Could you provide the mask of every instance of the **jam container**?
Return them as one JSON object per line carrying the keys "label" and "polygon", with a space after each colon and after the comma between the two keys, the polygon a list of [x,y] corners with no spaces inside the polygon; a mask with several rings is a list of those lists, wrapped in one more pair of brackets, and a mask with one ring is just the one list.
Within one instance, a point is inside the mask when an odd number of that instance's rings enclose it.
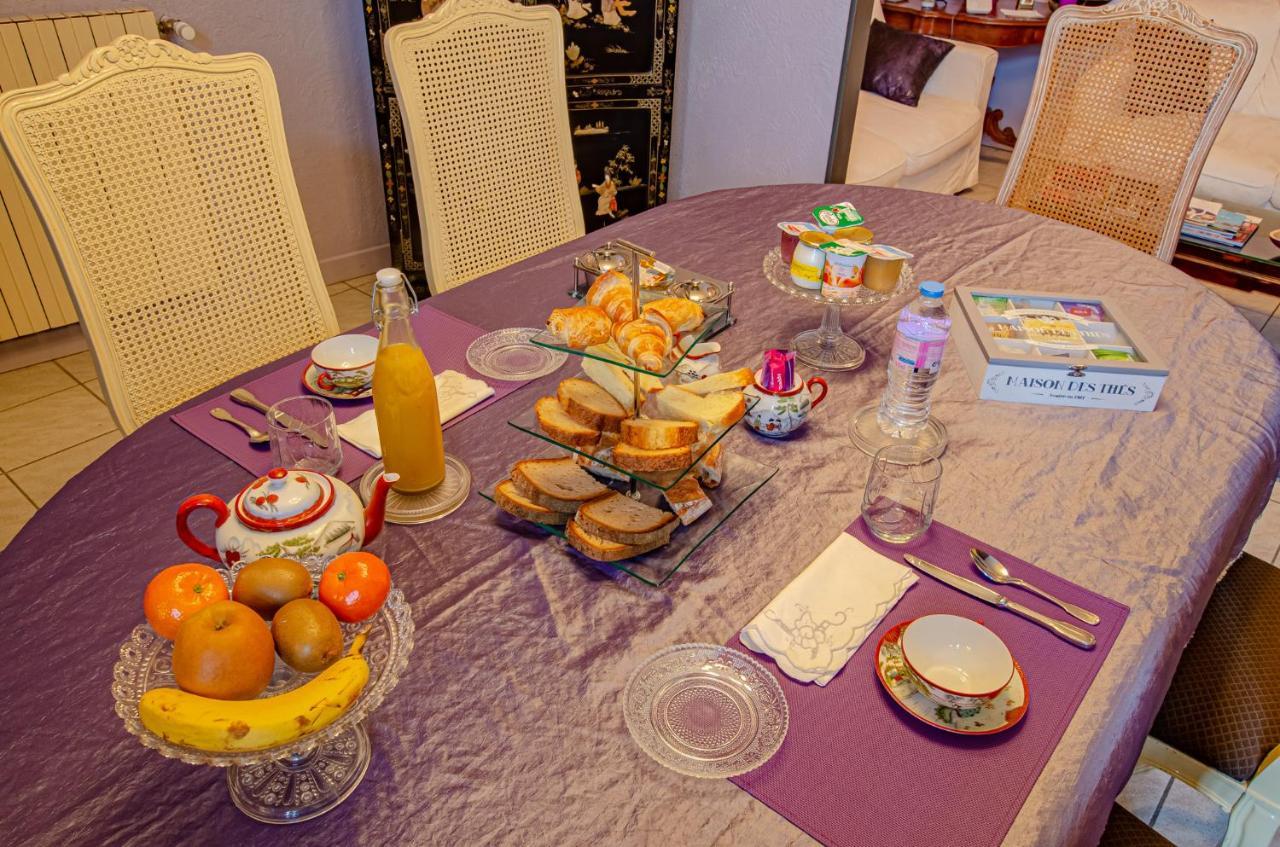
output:
{"label": "jam container", "polygon": [[809,231],[801,234],[790,265],[790,273],[792,281],[796,286],[810,290],[822,289],[822,274],[827,259],[822,246],[831,243],[829,234],[818,231]]}
{"label": "jam container", "polygon": [[780,252],[783,266],[789,267],[800,235],[807,231],[818,231],[816,226],[806,222],[782,222],[777,225],[781,233]]}
{"label": "jam container", "polygon": [[825,299],[842,300],[851,298],[862,283],[864,266],[867,259],[867,251],[862,245],[852,244],[828,244],[825,248],[826,260],[823,273],[821,290]]}

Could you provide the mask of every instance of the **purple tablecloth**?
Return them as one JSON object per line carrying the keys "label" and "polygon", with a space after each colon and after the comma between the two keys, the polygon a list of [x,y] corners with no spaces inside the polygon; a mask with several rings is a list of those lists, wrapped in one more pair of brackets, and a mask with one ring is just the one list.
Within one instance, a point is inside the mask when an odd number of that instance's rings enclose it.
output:
{"label": "purple tablecloth", "polygon": [[[534,532],[497,532],[490,505],[476,495],[446,520],[422,527],[391,527],[375,544],[414,608],[416,649],[399,686],[369,722],[374,755],[367,778],[346,803],[320,820],[282,829],[254,823],[231,806],[222,772],[163,759],[126,734],[112,710],[111,670],[119,645],[141,618],[141,592],[156,569],[192,556],[173,533],[173,512],[186,495],[206,490],[227,497],[243,483],[244,471],[161,416],[112,448],[51,500],[0,556],[0,632],[4,727],[0,740],[4,787],[0,826],[6,842],[29,844],[110,843],[807,844],[808,836],[729,782],[686,779],[653,763],[630,741],[618,703],[627,676],[642,658],[674,642],[724,642],[838,534],[857,510],[869,459],[849,446],[845,432],[849,412],[879,395],[897,303],[846,314],[845,322],[869,347],[868,363],[857,373],[827,376],[833,390],[800,438],[775,443],[735,430],[729,446],[781,470],[661,591],[564,563]],[[1113,799],[1127,778],[1182,650],[1226,562],[1239,550],[1276,477],[1280,436],[1280,365],[1270,347],[1230,306],[1178,271],[1100,236],[1017,212],[950,197],[890,189],[807,185],[721,191],[673,203],[434,298],[430,304],[487,328],[537,325],[553,305],[563,304],[572,255],[611,236],[633,239],[671,262],[737,282],[738,325],[719,337],[731,362],[819,324],[819,308],[776,291],[761,277],[761,258],[777,239],[774,221],[794,219],[814,205],[852,198],[880,239],[913,250],[918,278],[1015,288],[1106,293],[1134,318],[1172,370],[1155,412],[1131,413],[979,402],[954,349],[946,351],[934,409],[952,434],[936,518],[1131,607],[1130,617],[1109,658],[1005,839],[1015,845],[1089,844],[1096,840]],[[556,382],[551,375],[445,432],[446,449],[468,462],[480,486],[541,447],[506,425],[507,418]]]}

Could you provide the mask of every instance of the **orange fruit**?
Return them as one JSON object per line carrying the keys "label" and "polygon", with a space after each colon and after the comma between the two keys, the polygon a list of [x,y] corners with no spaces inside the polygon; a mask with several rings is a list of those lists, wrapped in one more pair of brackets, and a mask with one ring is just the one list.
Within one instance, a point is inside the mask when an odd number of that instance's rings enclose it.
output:
{"label": "orange fruit", "polygon": [[165,568],[152,578],[144,593],[144,613],[149,624],[163,638],[173,641],[183,620],[198,611],[215,602],[229,598],[226,585],[218,571],[206,565],[197,563],[184,563]]}
{"label": "orange fruit", "polygon": [[391,585],[391,579],[388,567],[378,556],[364,552],[348,552],[335,557],[326,568],[321,577],[318,594],[319,598],[334,614],[340,621],[351,623],[364,620],[375,614],[387,598]]}
{"label": "orange fruit", "polygon": [[181,690],[211,698],[229,700],[245,700],[257,697],[270,684],[275,664],[275,650],[270,630],[259,614],[246,605],[228,599],[212,604],[190,616],[180,625],[172,653],[172,668],[176,682]]}

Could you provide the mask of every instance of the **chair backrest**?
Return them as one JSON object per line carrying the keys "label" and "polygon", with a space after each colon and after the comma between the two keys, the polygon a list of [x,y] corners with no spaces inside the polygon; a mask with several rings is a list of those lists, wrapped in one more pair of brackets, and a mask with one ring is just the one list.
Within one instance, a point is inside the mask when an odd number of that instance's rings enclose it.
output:
{"label": "chair backrest", "polygon": [[215,57],[128,34],[88,54],[76,68],[50,83],[0,96],[0,140],[33,199],[68,282],[112,411],[125,432],[226,379],[336,333],[337,324],[311,243],[288,156],[275,80],[265,59],[249,53]]}
{"label": "chair backrest", "polygon": [[555,6],[520,6],[504,0],[448,0],[421,20],[391,27],[385,34],[384,55],[390,69],[408,143],[423,239],[424,262],[431,292],[438,293],[584,234],[584,225],[568,120],[562,22]]}
{"label": "chair backrest", "polygon": [[1208,24],[1180,0],[1121,0],[1104,7],[1063,6],[1048,23],[1028,112],[996,202],[1097,231],[1166,261],[1171,261],[1184,213],[1209,150],[1253,62],[1257,48],[1252,36]]}

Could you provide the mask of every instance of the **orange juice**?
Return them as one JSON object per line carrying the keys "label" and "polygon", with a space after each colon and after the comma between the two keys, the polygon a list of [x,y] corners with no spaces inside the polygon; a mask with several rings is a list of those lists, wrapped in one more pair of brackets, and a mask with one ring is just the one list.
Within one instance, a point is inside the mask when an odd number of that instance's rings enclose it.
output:
{"label": "orange juice", "polygon": [[373,399],[385,470],[401,476],[393,487],[402,492],[417,492],[432,488],[441,482],[445,472],[442,433],[434,376],[422,351],[411,343],[392,343],[378,352],[373,377]]}

